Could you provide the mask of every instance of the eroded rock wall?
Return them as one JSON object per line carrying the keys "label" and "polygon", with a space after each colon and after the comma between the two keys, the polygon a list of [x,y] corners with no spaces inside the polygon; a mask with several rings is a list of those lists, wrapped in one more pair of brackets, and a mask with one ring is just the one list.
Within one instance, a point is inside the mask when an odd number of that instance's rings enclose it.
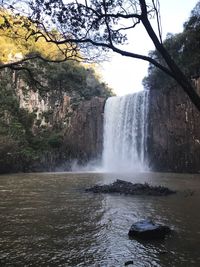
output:
{"label": "eroded rock wall", "polygon": [[93,97],[92,99],[87,101],[81,102],[79,106],[75,109],[71,117],[70,124],[65,131],[65,142],[66,146],[71,147],[75,153],[75,157],[81,160],[85,161],[96,158],[101,157],[102,150],[103,136],[103,112],[105,100],[104,98],[97,97]]}
{"label": "eroded rock wall", "polygon": [[16,95],[18,96],[20,108],[21,107],[36,115],[32,129],[34,136],[41,136],[46,130],[50,134],[55,132],[62,136],[63,144],[57,148],[46,149],[40,157],[29,166],[29,170],[34,171],[39,171],[70,170],[75,160],[80,164],[84,164],[93,159],[101,158],[103,138],[103,111],[105,100],[106,98],[94,96],[89,100],[81,99],[78,95],[73,92],[70,95],[65,92],[54,90],[41,95],[38,90],[31,90],[23,80],[18,80],[16,88]]}
{"label": "eroded rock wall", "polygon": [[[63,121],[62,133],[63,137],[63,142],[60,148],[56,150],[47,152],[45,154],[40,160],[34,167],[34,170],[38,171],[38,170],[42,171],[46,170],[51,171],[67,171],[72,170],[75,163],[79,165],[79,166],[87,164],[91,160],[96,159],[100,159],[102,154],[103,132],[103,108],[105,100],[106,99],[98,97],[94,97],[90,100],[86,101],[81,101],[75,108],[70,105],[70,101],[66,108],[71,110],[68,116]],[[60,123],[60,116],[59,118],[58,118]]]}
{"label": "eroded rock wall", "polygon": [[[148,151],[149,165],[152,170],[159,171],[186,172],[200,172],[200,114],[191,102],[185,93],[180,89],[176,88],[166,91],[151,90],[149,102],[149,116],[148,139]],[[196,83],[198,92],[200,92],[200,79]]]}

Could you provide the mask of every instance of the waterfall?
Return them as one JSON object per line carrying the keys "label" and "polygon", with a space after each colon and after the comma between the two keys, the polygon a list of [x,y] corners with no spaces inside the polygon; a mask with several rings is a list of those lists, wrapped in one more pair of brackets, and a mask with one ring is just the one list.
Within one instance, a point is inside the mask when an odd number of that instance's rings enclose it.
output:
{"label": "waterfall", "polygon": [[103,155],[103,169],[109,172],[109,171],[113,172],[118,171],[126,172],[135,171],[141,171],[147,169],[146,165],[147,139],[147,131],[148,123],[147,119],[148,111],[148,91],[142,91],[131,95],[127,95],[122,97],[112,97],[107,100],[105,105],[104,116],[104,132]]}

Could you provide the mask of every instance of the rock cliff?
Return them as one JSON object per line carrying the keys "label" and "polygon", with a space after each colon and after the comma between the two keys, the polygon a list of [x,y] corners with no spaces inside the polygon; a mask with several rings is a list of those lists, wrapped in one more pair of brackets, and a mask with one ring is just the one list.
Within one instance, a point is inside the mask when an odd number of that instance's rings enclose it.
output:
{"label": "rock cliff", "polygon": [[[30,164],[28,171],[68,171],[72,169],[75,162],[80,166],[86,164],[90,160],[97,159],[101,158],[103,138],[103,108],[105,99],[100,97],[94,97],[90,99],[92,100],[82,101],[73,108],[70,102],[70,98],[68,98],[68,104],[64,103],[65,109],[70,110],[70,114],[69,111],[64,118],[61,132],[59,132],[63,135],[61,146],[57,147],[59,148],[49,150],[49,149],[44,150],[43,154],[35,161]],[[55,127],[56,122],[62,123],[61,117],[58,117],[59,120],[54,120],[52,124],[48,123],[48,127]],[[63,110],[62,104],[59,108]],[[58,115],[60,110],[57,110]],[[43,124],[45,121],[43,118]],[[37,130],[40,130],[40,126]]]}
{"label": "rock cliff", "polygon": [[[149,109],[148,143],[148,156],[150,169],[157,171],[187,172],[200,172],[200,114],[183,91],[177,88],[167,90],[150,90]],[[200,80],[196,81],[197,90],[200,92]]]}
{"label": "rock cliff", "polygon": [[51,130],[58,128],[63,140],[62,144],[60,148],[52,151],[46,151],[42,157],[40,157],[39,161],[30,168],[34,170],[70,170],[75,159],[80,165],[86,163],[90,160],[100,158],[102,153],[103,133],[103,109],[105,101],[105,98],[101,97],[93,97],[89,100],[84,100],[74,101],[73,97],[66,95],[66,93],[62,92],[58,95],[57,91],[49,93],[44,97],[41,97],[36,90],[36,92],[29,90],[28,97],[21,93],[19,88],[18,92],[20,100],[20,106],[29,110],[29,112],[36,112],[36,117],[33,127],[33,133],[40,136],[41,131]]}
{"label": "rock cliff", "polygon": [[[200,114],[182,90],[176,88],[167,90],[151,90],[149,96],[149,114],[148,137],[148,156],[150,169],[154,171],[185,172],[200,172]],[[79,163],[84,163],[91,159],[101,157],[103,138],[103,111],[105,100],[104,98],[95,97],[88,101],[82,101],[74,108],[69,121],[64,130],[64,144],[65,148],[69,153],[71,159],[78,159]],[[200,92],[200,79],[196,83],[198,91]]]}
{"label": "rock cliff", "polygon": [[[92,96],[88,100],[73,92],[69,94],[63,91],[55,90],[48,91],[43,95],[38,91],[30,88],[23,81],[18,79],[16,87],[16,94],[20,108],[27,110],[34,117],[33,124],[27,124],[29,121],[24,119],[25,113],[17,113],[21,120],[17,123],[14,119],[12,125],[9,121],[15,118],[13,113],[8,117],[7,122],[8,126],[12,126],[11,130],[16,134],[16,138],[8,137],[2,132],[0,143],[2,143],[0,156],[0,172],[15,171],[39,171],[70,170],[75,158],[79,164],[83,164],[92,159],[96,159],[101,157],[103,142],[103,111],[106,97]],[[150,169],[156,171],[187,172],[200,172],[200,114],[195,108],[186,95],[179,88],[172,88],[163,90],[150,90],[149,96],[148,141],[148,156]],[[23,122],[27,127],[31,127],[31,133],[20,128]],[[196,80],[197,89],[200,93],[200,80]],[[7,114],[5,111],[3,106],[4,118]],[[5,147],[5,143],[9,143],[9,147]],[[5,129],[1,127],[1,132]],[[9,106],[5,103],[5,107]]]}
{"label": "rock cliff", "polygon": [[[36,113],[36,117],[33,129],[33,133],[37,134],[45,129],[52,129],[59,127],[63,137],[62,147],[57,150],[49,151],[45,153],[36,165],[31,167],[34,170],[54,170],[60,167],[61,170],[70,170],[73,162],[76,158],[79,164],[83,164],[94,158],[101,158],[103,139],[103,113],[105,98],[97,97],[93,97],[89,100],[82,100],[74,101],[73,97],[69,96],[62,92],[58,93],[57,91],[49,93],[43,98],[38,93],[29,89],[28,95],[24,95],[21,90],[23,84],[20,84],[18,91],[20,106]],[[154,171],[187,172],[200,172],[200,115],[188,98],[181,89],[176,88],[165,90],[150,90],[149,99],[148,150],[149,168]],[[195,83],[200,93],[200,79]]]}
{"label": "rock cliff", "polygon": [[105,100],[104,98],[97,97],[93,97],[91,100],[82,102],[80,104],[74,111],[71,117],[70,124],[65,130],[64,141],[67,146],[73,147],[76,152],[75,157],[81,161],[86,161],[90,159],[97,158],[101,157],[102,150],[103,136],[103,111]]}
{"label": "rock cliff", "polygon": [[[95,159],[101,156],[103,133],[103,116],[102,116],[105,99],[112,94],[111,90],[103,83],[101,83],[95,75],[94,71],[78,66],[73,67],[68,62],[63,71],[65,76],[59,77],[61,70],[51,71],[50,65],[45,67],[48,71],[50,69],[54,78],[52,83],[51,76],[46,79],[43,72],[38,71],[38,75],[42,75],[36,84],[36,86],[30,78],[11,70],[0,73],[0,96],[1,101],[0,110],[0,173],[24,171],[39,171],[70,170],[75,160],[80,164],[84,164],[91,159]],[[60,81],[61,77],[62,79],[62,88]],[[38,82],[42,80],[43,84]],[[54,70],[55,66],[51,66]]]}

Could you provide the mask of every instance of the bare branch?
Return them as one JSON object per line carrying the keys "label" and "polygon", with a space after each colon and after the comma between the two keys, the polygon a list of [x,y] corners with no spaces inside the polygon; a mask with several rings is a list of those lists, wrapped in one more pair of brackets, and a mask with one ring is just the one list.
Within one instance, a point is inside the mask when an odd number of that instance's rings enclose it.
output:
{"label": "bare branch", "polygon": [[125,26],[117,29],[116,31],[120,31],[134,29],[140,22],[140,20],[136,21],[138,22],[133,23],[133,25],[132,25],[128,27],[129,26],[125,27]]}
{"label": "bare branch", "polygon": [[17,71],[24,71],[28,73],[29,77],[32,82],[36,87],[39,86],[41,88],[46,88],[36,79],[35,79],[33,74],[31,70],[29,69],[31,68],[21,66],[17,66],[13,65],[9,67],[11,69]]}
{"label": "bare branch", "polygon": [[161,24],[160,11],[160,7],[159,0],[156,0],[156,2],[155,4],[155,0],[152,0],[153,5],[156,15],[157,24],[159,37],[160,39],[161,44],[162,42],[162,31]]}

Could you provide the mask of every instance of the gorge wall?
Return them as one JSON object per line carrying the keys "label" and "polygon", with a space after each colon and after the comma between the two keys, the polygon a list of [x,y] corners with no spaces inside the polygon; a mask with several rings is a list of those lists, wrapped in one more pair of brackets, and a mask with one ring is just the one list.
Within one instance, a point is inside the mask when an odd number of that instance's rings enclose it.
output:
{"label": "gorge wall", "polygon": [[[183,91],[177,88],[167,90],[151,90],[149,93],[149,106],[147,144],[147,153],[148,163],[150,170],[157,171],[182,172],[200,172],[200,115]],[[34,131],[36,132],[42,127],[54,127],[59,123],[62,127],[63,141],[61,147],[57,150],[48,151],[33,168],[35,170],[70,170],[74,160],[81,164],[86,164],[90,159],[100,158],[103,150],[103,117],[105,98],[99,97],[93,97],[89,100],[74,102],[71,97],[65,94],[57,95],[53,94],[49,97],[38,100],[37,95],[32,92],[32,101],[28,108],[33,108],[34,104],[33,98],[37,100],[38,110],[38,119],[40,124],[39,128],[35,125]],[[200,80],[197,85],[200,92]]]}
{"label": "gorge wall", "polygon": [[[15,87],[16,93],[13,97],[13,102],[8,98],[1,111],[2,120],[0,126],[0,142],[1,146],[0,155],[0,173],[6,172],[27,171],[40,171],[71,170],[74,160],[81,164],[85,164],[90,160],[100,158],[102,154],[103,146],[103,114],[106,97],[93,95],[88,99],[82,97],[77,93],[73,91],[70,93],[60,90],[50,90],[44,94],[27,86],[23,81],[18,79]],[[148,109],[149,111],[147,120],[147,148],[146,148],[149,168],[154,171],[189,172],[200,172],[200,114],[195,108],[185,94],[179,88],[173,88],[162,90],[150,90],[148,96]],[[200,92],[200,80],[196,81],[197,90]],[[16,109],[18,103],[22,110]],[[8,93],[7,87],[4,93]],[[5,98],[3,94],[2,98],[2,102]],[[7,109],[11,101],[11,107]],[[25,109],[29,114],[24,113]],[[22,125],[27,126],[22,129]]]}
{"label": "gorge wall", "polygon": [[[57,107],[55,114],[52,113],[53,118],[47,123],[44,117],[41,117],[43,128],[46,122],[48,127],[54,127],[57,122],[62,123],[62,129],[60,133],[63,135],[61,146],[57,149],[47,150],[42,157],[30,167],[32,171],[70,171],[73,167],[74,163],[80,165],[87,164],[88,161],[101,158],[103,137],[103,111],[105,100],[105,98],[97,97],[93,97],[89,100],[81,101],[74,106],[70,101],[70,97],[64,96],[67,101],[62,101],[61,105]],[[38,129],[34,131],[38,131]]]}
{"label": "gorge wall", "polygon": [[70,120],[70,124],[65,128],[64,133],[64,143],[68,148],[72,148],[73,152],[73,156],[81,163],[87,162],[89,160],[101,157],[103,142],[103,114],[105,99],[98,97],[94,97],[90,100],[81,102],[75,110],[72,115]]}
{"label": "gorge wall", "polygon": [[[38,73],[44,76],[43,84],[34,84],[33,81],[11,70],[0,73],[0,161],[0,173],[15,172],[50,171],[61,170],[59,171],[71,170],[75,161],[79,166],[86,163],[92,159],[96,159],[101,156],[103,131],[103,110],[105,99],[113,94],[109,88],[96,77],[92,69],[88,69],[78,66],[72,66],[68,64],[63,66],[64,70],[58,70],[54,71],[55,65],[51,66],[45,66],[43,75],[39,69]],[[53,80],[49,76],[46,80],[44,73],[49,73],[50,69]]]}
{"label": "gorge wall", "polygon": [[[188,172],[200,172],[200,114],[183,91],[177,88],[166,90],[151,90],[149,96],[149,114],[148,137],[148,156],[150,169],[157,171]],[[200,80],[196,80],[196,86],[199,93],[200,91]]]}
{"label": "gorge wall", "polygon": [[36,90],[36,92],[29,90],[29,96],[24,97],[19,88],[18,93],[20,100],[20,106],[27,109],[31,112],[35,111],[36,117],[33,127],[33,131],[35,135],[40,135],[42,131],[48,130],[50,132],[58,127],[59,133],[62,137],[62,142],[60,148],[45,151],[44,155],[29,168],[36,171],[40,170],[42,171],[46,170],[50,171],[61,170],[70,170],[75,160],[79,165],[83,165],[90,160],[100,158],[102,153],[103,131],[103,113],[105,98],[95,96],[88,100],[79,100],[81,99],[74,100],[74,97],[62,92],[58,93],[57,91],[49,93],[45,97],[41,97]]}

